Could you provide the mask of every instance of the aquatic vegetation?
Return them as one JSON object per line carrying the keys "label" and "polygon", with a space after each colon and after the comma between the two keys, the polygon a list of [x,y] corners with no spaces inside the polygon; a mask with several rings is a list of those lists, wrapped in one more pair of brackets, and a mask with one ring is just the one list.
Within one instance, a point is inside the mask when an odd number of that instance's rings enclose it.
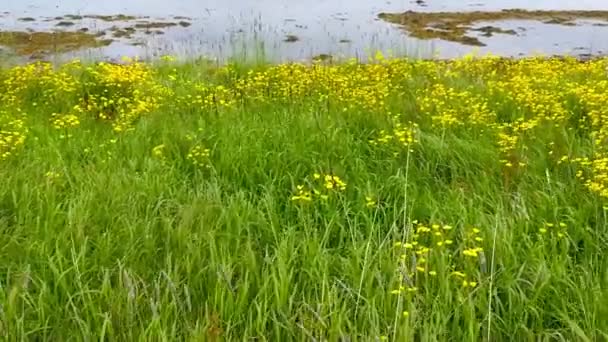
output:
{"label": "aquatic vegetation", "polygon": [[290,43],[292,42],[296,42],[300,40],[298,36],[294,35],[286,35],[285,39],[282,41]]}
{"label": "aquatic vegetation", "polygon": [[178,62],[176,56],[164,56],[151,64],[127,57],[116,63],[35,63],[0,69],[0,253],[2,263],[0,337],[65,340],[79,334],[87,340],[102,336],[117,340],[231,340],[247,338],[277,340],[533,340],[538,339],[601,340],[608,336],[606,320],[608,241],[608,59],[467,57],[449,61],[399,59],[376,53],[365,64],[356,60],[247,66],[240,63]]}
{"label": "aquatic vegetation", "polygon": [[115,15],[84,15],[83,18],[96,19],[109,22],[122,21],[129,21],[134,20],[139,18],[131,15],[117,14]]}
{"label": "aquatic vegetation", "polygon": [[115,26],[109,29],[112,32],[112,36],[116,38],[128,38],[126,39],[132,38],[133,34],[137,33],[136,32],[136,29],[132,27],[128,27],[120,28]]}
{"label": "aquatic vegetation", "polygon": [[54,26],[61,27],[69,27],[75,25],[75,23],[71,21],[60,21]]}
{"label": "aquatic vegetation", "polygon": [[177,23],[173,22],[152,22],[140,21],[142,22],[137,22],[134,26],[135,28],[139,28],[148,30],[152,29],[165,28],[176,26],[178,25]]}
{"label": "aquatic vegetation", "polygon": [[64,19],[71,20],[82,20],[84,17],[80,15],[69,14],[64,16]]}
{"label": "aquatic vegetation", "polygon": [[[162,29],[174,27],[186,28],[192,25],[188,17],[178,21],[151,21],[149,17],[138,17],[119,14],[117,15],[68,15],[51,18],[41,19],[47,22],[52,22],[56,29],[47,31],[34,31],[30,29],[19,31],[0,30],[0,48],[6,47],[19,56],[27,56],[34,60],[39,60],[52,55],[110,45],[113,41],[110,37],[120,39],[132,39],[137,33],[148,34],[163,34]],[[100,23],[104,30],[94,30],[95,25],[74,29],[73,27],[83,19],[91,19],[107,23]],[[24,22],[34,22],[38,19],[30,17],[24,17],[17,20]],[[132,41],[131,45],[141,45],[136,41]],[[116,23],[113,26],[106,28],[110,23]]]}
{"label": "aquatic vegetation", "polygon": [[588,19],[608,21],[608,11],[581,10],[565,11],[555,11],[541,10],[531,11],[520,9],[510,9],[493,12],[474,11],[468,12],[423,12],[409,11],[402,13],[380,13],[379,18],[404,27],[411,36],[422,39],[441,39],[476,46],[486,46],[478,38],[466,34],[472,31],[482,32],[484,36],[489,37],[495,34],[506,34],[513,35],[518,34],[513,30],[507,30],[492,26],[486,26],[479,28],[473,28],[474,24],[480,22],[496,22],[508,20],[532,20],[552,24],[567,25],[571,26],[576,25],[576,20]]}
{"label": "aquatic vegetation", "polygon": [[90,48],[108,45],[112,42],[106,39],[100,39],[95,35],[80,31],[74,32],[67,31],[51,32],[34,32],[12,31],[0,31],[0,45],[8,47],[14,50],[18,55],[27,55],[68,52],[85,48]]}

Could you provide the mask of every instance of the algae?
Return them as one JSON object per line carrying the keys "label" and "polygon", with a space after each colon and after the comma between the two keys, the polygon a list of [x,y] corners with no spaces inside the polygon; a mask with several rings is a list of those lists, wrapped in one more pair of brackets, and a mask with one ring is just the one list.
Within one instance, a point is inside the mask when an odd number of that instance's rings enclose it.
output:
{"label": "algae", "polygon": [[35,55],[46,55],[52,53],[60,53],[78,50],[84,48],[91,48],[109,45],[112,41],[105,39],[99,39],[94,35],[83,32],[34,32],[12,31],[0,31],[0,45],[10,48],[17,54],[22,56]]}
{"label": "algae", "polygon": [[490,37],[494,35],[495,34],[502,34],[515,35],[518,33],[514,30],[508,30],[497,27],[491,26],[483,26],[483,27],[472,29],[474,31],[482,32],[482,35],[486,37]]}
{"label": "algae", "polygon": [[120,28],[116,26],[114,26],[108,30],[112,31],[112,36],[116,38],[125,38],[129,39],[133,37],[131,36],[136,33],[136,29],[132,27],[128,27]]}
{"label": "algae", "polygon": [[323,53],[312,57],[312,61],[316,63],[331,63],[333,59],[333,56],[329,54],[325,54]]}
{"label": "algae", "polygon": [[67,27],[75,25],[74,22],[68,21],[62,21],[58,22],[55,26],[60,27]]}
{"label": "algae", "polygon": [[129,15],[119,14],[117,15],[86,15],[82,17],[90,19],[96,19],[109,22],[118,21],[128,21],[137,19],[137,17]]}
{"label": "algae", "polygon": [[286,35],[285,39],[282,41],[290,43],[296,42],[300,40],[298,36],[293,35],[289,34],[291,35]]}
{"label": "algae", "polygon": [[473,25],[480,22],[492,22],[508,20],[531,20],[549,24],[553,24],[570,26],[575,25],[577,20],[584,19],[594,19],[608,22],[608,11],[593,10],[589,11],[580,10],[564,11],[530,11],[519,9],[511,9],[502,11],[486,12],[482,11],[462,12],[423,12],[409,11],[402,13],[379,13],[378,18],[402,26],[411,36],[421,39],[440,39],[475,46],[486,46],[477,38],[466,34],[470,31],[481,31],[485,37],[495,34],[517,34],[512,30],[506,30],[491,26],[475,29]]}
{"label": "algae", "polygon": [[148,30],[144,32],[147,35],[163,35],[164,33],[164,31],[160,30]]}
{"label": "algae", "polygon": [[172,22],[139,22],[135,24],[135,28],[140,28],[148,30],[151,29],[155,29],[166,28],[176,26],[179,24]]}

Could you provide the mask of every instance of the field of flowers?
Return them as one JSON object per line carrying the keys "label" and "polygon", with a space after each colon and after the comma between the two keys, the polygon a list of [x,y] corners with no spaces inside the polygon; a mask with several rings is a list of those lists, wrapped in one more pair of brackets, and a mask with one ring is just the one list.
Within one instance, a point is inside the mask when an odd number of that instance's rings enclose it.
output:
{"label": "field of flowers", "polygon": [[608,59],[532,58],[513,60],[490,57],[440,61],[392,59],[379,54],[366,63],[253,65],[229,64],[219,67],[204,62],[178,63],[167,57],[153,65],[126,59],[123,64],[72,62],[61,66],[39,63],[0,69],[0,335],[9,340],[140,340],[397,341],[416,340],[493,341],[552,340],[600,341],[608,338]]}

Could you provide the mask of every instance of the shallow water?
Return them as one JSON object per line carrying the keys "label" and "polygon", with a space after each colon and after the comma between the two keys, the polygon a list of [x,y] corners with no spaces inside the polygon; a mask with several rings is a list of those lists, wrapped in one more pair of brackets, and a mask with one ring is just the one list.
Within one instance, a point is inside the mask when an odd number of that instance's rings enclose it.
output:
{"label": "shallow water", "polygon": [[[425,57],[437,56],[442,58],[455,57],[474,51],[512,56],[535,54],[597,54],[608,52],[608,28],[589,24],[571,27],[530,22],[503,22],[494,26],[517,29],[518,36],[500,35],[479,38],[488,46],[479,48],[437,40],[428,41],[411,38],[397,26],[376,19],[379,12],[495,10],[513,8],[561,10],[566,9],[592,10],[608,10],[608,0],[539,0],[532,2],[525,0],[428,0],[422,6],[414,1],[395,0],[379,2],[367,0],[310,0],[306,1],[286,0],[259,0],[255,1],[235,0],[175,0],[171,1],[149,0],[114,0],[94,1],[72,0],[26,0],[22,1],[5,1],[1,11],[9,12],[0,17],[0,30],[53,30],[57,21],[49,20],[56,16],[92,14],[96,15],[123,14],[139,16],[149,16],[154,20],[172,20],[176,16],[191,17],[191,26],[162,29],[165,34],[137,35],[131,39],[121,39],[107,47],[81,52],[72,53],[66,57],[81,56],[118,58],[123,55],[150,57],[163,54],[170,54],[187,57],[201,55],[222,58],[234,56],[245,58],[259,57],[272,60],[304,60],[320,54],[349,57],[362,57],[374,50]],[[113,25],[129,27],[129,23],[105,22],[93,19],[75,20],[75,25],[66,29],[75,30],[85,27],[93,32],[107,29]],[[286,35],[294,35],[299,39],[295,42],[284,42]],[[32,22],[18,21],[24,17],[31,17],[37,20]],[[136,40],[144,46],[131,46]]]}

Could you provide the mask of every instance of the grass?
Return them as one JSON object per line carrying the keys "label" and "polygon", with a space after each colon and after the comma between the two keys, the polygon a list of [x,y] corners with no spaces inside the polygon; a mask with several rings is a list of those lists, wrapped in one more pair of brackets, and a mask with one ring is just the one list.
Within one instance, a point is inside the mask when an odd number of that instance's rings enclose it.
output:
{"label": "grass", "polygon": [[596,20],[603,22],[608,21],[608,11],[592,10],[588,11],[578,10],[564,10],[560,11],[540,10],[531,11],[519,9],[511,9],[499,11],[442,12],[421,12],[409,11],[402,13],[380,13],[379,18],[402,26],[412,36],[421,39],[440,39],[475,46],[486,46],[477,37],[466,35],[471,31],[481,31],[485,37],[490,37],[494,34],[502,34],[517,35],[515,30],[507,30],[492,26],[485,26],[474,30],[473,25],[480,22],[498,22],[508,20],[531,20],[551,24],[574,26],[577,20],[585,19]]}
{"label": "grass", "polygon": [[76,62],[57,68],[39,63],[0,71],[0,178],[0,334],[7,339],[50,340],[360,340],[467,340],[602,340],[607,338],[608,265],[606,132],[608,125],[602,111],[608,101],[607,59],[582,62],[571,59],[465,59],[446,62],[394,60],[379,55],[368,63],[214,66],[210,63],[175,63],[168,57],[153,66],[139,63],[82,65]]}

